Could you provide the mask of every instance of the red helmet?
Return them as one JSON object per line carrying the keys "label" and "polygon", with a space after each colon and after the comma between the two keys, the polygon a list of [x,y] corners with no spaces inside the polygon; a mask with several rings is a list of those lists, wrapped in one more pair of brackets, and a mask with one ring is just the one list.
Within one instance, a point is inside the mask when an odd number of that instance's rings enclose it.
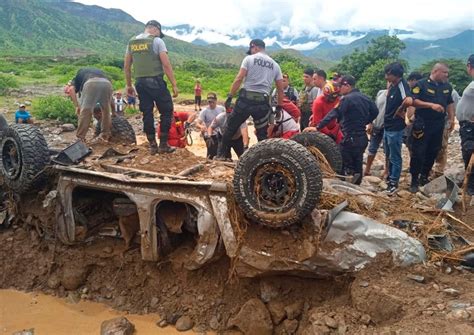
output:
{"label": "red helmet", "polygon": [[329,97],[336,97],[338,96],[340,91],[340,87],[338,84],[331,82],[326,82],[326,83],[323,88],[323,92],[324,96]]}

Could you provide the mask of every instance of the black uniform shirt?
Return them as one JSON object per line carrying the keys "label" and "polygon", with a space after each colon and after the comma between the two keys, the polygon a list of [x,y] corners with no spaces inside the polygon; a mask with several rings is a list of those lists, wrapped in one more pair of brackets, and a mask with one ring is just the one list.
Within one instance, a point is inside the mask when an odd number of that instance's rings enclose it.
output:
{"label": "black uniform shirt", "polygon": [[425,102],[438,104],[444,107],[445,113],[441,113],[429,108],[416,108],[416,118],[421,117],[424,121],[433,122],[445,122],[446,112],[446,109],[448,105],[454,102],[452,98],[452,86],[448,83],[438,83],[429,78],[419,80],[412,90],[414,99],[418,99]]}
{"label": "black uniform shirt", "polygon": [[405,79],[401,79],[397,85],[390,85],[387,93],[385,114],[384,119],[384,126],[385,130],[390,131],[399,131],[405,129],[405,122],[404,118],[395,115],[395,113],[402,104],[403,100],[407,97],[411,97],[410,89]]}
{"label": "black uniform shirt", "polygon": [[103,71],[99,69],[95,68],[83,68],[78,71],[76,75],[72,80],[72,84],[75,88],[76,92],[81,93],[84,85],[84,84],[88,79],[95,78],[106,78],[107,80],[107,77]]}
{"label": "black uniform shirt", "polygon": [[352,136],[356,137],[365,135],[366,125],[372,122],[377,117],[378,113],[377,107],[373,101],[363,94],[358,89],[354,89],[342,98],[337,106],[331,110],[319,124],[316,128],[320,129],[324,128],[331,120],[337,117],[338,121],[341,126],[342,133],[345,137]]}

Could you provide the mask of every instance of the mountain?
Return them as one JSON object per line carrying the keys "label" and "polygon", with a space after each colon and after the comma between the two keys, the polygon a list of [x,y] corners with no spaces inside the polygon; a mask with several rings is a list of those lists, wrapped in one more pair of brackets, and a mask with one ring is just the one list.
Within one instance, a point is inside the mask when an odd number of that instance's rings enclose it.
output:
{"label": "mountain", "polygon": [[244,45],[252,38],[258,37],[266,40],[270,51],[282,48],[291,48],[299,51],[310,59],[317,59],[335,62],[356,49],[363,50],[371,40],[384,35],[398,35],[406,45],[406,49],[402,51],[402,57],[408,60],[411,65],[415,67],[432,59],[441,58],[456,58],[463,59],[474,51],[474,30],[467,30],[449,38],[428,40],[414,38],[416,32],[404,30],[383,30],[361,31],[338,30],[334,31],[323,31],[317,34],[306,32],[301,32],[294,36],[278,31],[270,31],[263,28],[228,34],[224,34],[212,29],[199,28],[188,25],[165,27],[168,34],[187,41],[201,45],[209,44],[218,38],[228,44],[236,47]]}
{"label": "mountain", "polygon": [[[260,37],[267,41],[269,54],[283,53],[299,59],[304,64],[326,68],[357,48],[364,49],[370,40],[385,34],[398,34],[403,37],[407,47],[402,54],[411,64],[416,66],[434,58],[464,58],[474,50],[474,30],[468,30],[450,38],[428,41],[414,38],[414,32],[399,30],[350,31],[346,30],[324,31],[317,34],[306,32],[294,33],[273,31],[263,28],[249,30],[226,35],[215,30],[183,25],[163,28],[172,63],[178,64],[189,60],[193,60],[216,64],[220,66],[239,65],[245,54],[250,38]],[[144,24],[136,20],[130,15],[119,9],[107,9],[64,0],[0,0],[0,56],[55,56],[78,57],[91,54],[97,54],[119,58],[123,57],[125,47],[131,36],[143,31]]]}

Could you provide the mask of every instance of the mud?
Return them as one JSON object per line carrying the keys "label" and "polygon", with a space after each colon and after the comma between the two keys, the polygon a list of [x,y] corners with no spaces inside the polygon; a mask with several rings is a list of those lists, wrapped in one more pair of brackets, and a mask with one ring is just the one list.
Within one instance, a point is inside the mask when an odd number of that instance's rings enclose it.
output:
{"label": "mud", "polygon": [[[258,306],[268,322],[266,307],[273,323],[265,327],[264,332],[273,327],[274,334],[474,334],[474,274],[459,266],[459,256],[430,250],[428,263],[408,268],[399,268],[392,265],[390,255],[382,255],[370,266],[355,274],[323,279],[306,278],[291,276],[271,276],[256,278],[236,278],[233,274],[232,260],[223,255],[214,262],[194,271],[185,270],[185,265],[195,245],[194,237],[188,236],[178,241],[178,247],[157,262],[142,261],[139,248],[132,248],[124,253],[126,247],[123,239],[92,234],[77,245],[67,246],[59,242],[54,231],[54,216],[51,209],[42,209],[41,199],[45,195],[41,193],[28,204],[28,213],[21,213],[12,228],[0,232],[0,288],[45,293],[50,296],[84,302],[99,302],[121,312],[152,315],[146,323],[175,324],[179,318],[184,316],[192,321],[196,332],[207,330],[223,333],[239,330],[249,332],[249,325],[253,322],[244,306]],[[436,212],[426,199],[418,201],[401,195],[392,199],[379,195],[367,196],[372,202],[360,196],[343,196],[326,193],[321,197],[321,208],[328,209],[348,197],[350,210],[373,217],[385,224],[393,224],[393,220],[404,219],[424,222],[422,230],[406,232],[425,242],[427,232],[447,232],[448,228],[443,219],[451,225],[450,234],[463,236],[472,241],[474,237],[472,229],[473,206],[464,214],[457,205],[453,215],[464,222],[466,226]],[[129,152],[132,147],[113,146],[116,150],[134,156],[120,162],[114,157],[98,160],[107,146],[96,146],[94,153],[82,165],[101,169],[100,163],[175,175],[195,164],[204,164],[204,169],[192,175],[192,179],[232,180],[233,168],[226,165],[207,161],[201,154],[182,149],[171,155],[148,156],[146,144],[138,144],[135,152]],[[303,260],[319,243],[318,239],[307,239],[308,235],[318,235],[315,226],[307,223],[282,230],[274,230],[256,225],[246,224],[242,216],[232,212],[238,223],[239,238],[257,250],[282,256],[291,255]],[[97,224],[111,219],[101,214],[85,218]],[[0,324],[12,324],[11,314],[1,314]],[[152,325],[146,333],[158,331],[159,327]],[[94,308],[87,305],[83,310],[93,314]],[[412,278],[423,277],[420,282]],[[62,331],[58,328],[50,333]]]}

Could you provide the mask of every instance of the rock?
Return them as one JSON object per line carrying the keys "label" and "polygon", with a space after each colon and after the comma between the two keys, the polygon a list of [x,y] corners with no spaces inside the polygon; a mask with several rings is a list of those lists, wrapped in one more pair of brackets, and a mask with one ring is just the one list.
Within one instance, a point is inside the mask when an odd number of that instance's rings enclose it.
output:
{"label": "rock", "polygon": [[164,319],[161,319],[163,320],[159,320],[157,323],[157,326],[161,328],[167,327],[168,326],[168,322]]}
{"label": "rock", "polygon": [[141,165],[145,165],[150,163],[150,160],[148,158],[144,158],[140,160],[139,163]]}
{"label": "rock", "polygon": [[448,295],[455,297],[459,296],[460,295],[460,291],[452,288],[448,288],[443,290],[442,291]]}
{"label": "rock", "polygon": [[411,198],[412,196],[412,195],[409,191],[403,190],[399,190],[398,193],[399,196],[403,198]]}
{"label": "rock", "polygon": [[244,304],[237,315],[229,319],[228,326],[231,327],[235,326],[241,331],[246,334],[252,334],[271,335],[273,332],[273,326],[271,317],[269,312],[262,301],[259,299],[250,299]]}
{"label": "rock", "polygon": [[403,315],[403,303],[398,298],[383,292],[375,287],[361,288],[354,284],[351,288],[351,298],[353,307],[362,313],[370,315],[372,320],[376,323],[392,320],[394,321],[400,319]]}
{"label": "rock", "polygon": [[274,325],[278,325],[282,322],[286,315],[285,307],[283,303],[281,302],[272,301],[268,303],[267,307],[269,311]]}
{"label": "rock", "polygon": [[296,320],[288,320],[288,319],[283,322],[283,327],[288,335],[295,334],[298,328],[299,324],[300,323]]}
{"label": "rock", "polygon": [[279,292],[278,289],[272,281],[263,279],[260,282],[260,295],[263,302],[267,303],[278,296]]}
{"label": "rock", "polygon": [[50,276],[47,281],[47,286],[51,289],[56,289],[60,286],[61,282],[60,278],[55,274],[54,274]]}
{"label": "rock", "polygon": [[76,304],[80,302],[80,295],[75,292],[69,292],[67,297],[66,300],[68,303],[72,304]]}
{"label": "rock", "polygon": [[291,320],[296,319],[302,314],[304,305],[303,301],[299,301],[287,306],[284,308],[288,319]]}
{"label": "rock", "polygon": [[153,308],[157,306],[159,302],[159,299],[156,297],[152,297],[151,301],[150,302],[150,307]]}
{"label": "rock", "polygon": [[367,176],[363,177],[363,179],[364,180],[372,184],[377,184],[377,185],[381,183],[382,181],[382,179],[378,177],[374,176]]}
{"label": "rock", "polygon": [[193,329],[192,328],[193,332],[197,333],[201,333],[205,334],[207,329],[207,328],[205,324],[198,324],[200,325],[196,325]]}
{"label": "rock", "polygon": [[300,333],[303,335],[327,335],[331,333],[331,331],[327,326],[321,325],[311,325],[307,327]]}
{"label": "rock", "polygon": [[101,326],[101,330],[100,335],[131,335],[135,332],[135,327],[127,318],[123,317],[119,317],[102,322]]}
{"label": "rock", "polygon": [[360,317],[360,322],[365,325],[369,325],[371,321],[371,319],[370,315],[366,314],[365,314]]}
{"label": "rock", "polygon": [[190,317],[185,315],[186,316],[181,316],[176,322],[175,326],[178,331],[186,331],[192,329],[193,325],[194,327],[194,322]]}
{"label": "rock", "polygon": [[329,328],[336,329],[338,328],[338,322],[336,320],[329,316],[325,316],[323,319],[325,325],[329,327]]}
{"label": "rock", "polygon": [[87,274],[87,268],[76,264],[66,265],[63,271],[61,282],[64,288],[68,290],[75,290],[81,286],[85,282]]}
{"label": "rock", "polygon": [[35,331],[34,328],[29,328],[31,329],[26,329],[12,333],[12,335],[34,335]]}
{"label": "rock", "polygon": [[424,277],[419,275],[414,275],[410,274],[406,276],[408,277],[406,278],[408,278],[415,281],[419,283],[424,283],[425,279]]}
{"label": "rock", "polygon": [[364,287],[368,287],[369,285],[370,284],[366,281],[361,281],[359,284],[359,286]]}
{"label": "rock", "polygon": [[432,301],[430,299],[426,298],[421,298],[416,301],[417,305],[424,309],[428,307],[432,304]]}
{"label": "rock", "polygon": [[102,251],[103,253],[107,254],[111,254],[113,252],[113,248],[109,246],[107,246],[103,248]]}
{"label": "rock", "polygon": [[468,312],[464,309],[455,309],[446,315],[446,318],[449,320],[468,320],[470,317],[470,313]]}
{"label": "rock", "polygon": [[213,315],[211,318],[210,322],[209,323],[209,327],[213,330],[218,330],[220,325],[220,323],[216,315]]}
{"label": "rock", "polygon": [[75,130],[76,128],[73,124],[67,123],[66,124],[62,124],[61,127],[61,128],[63,132],[71,132]]}
{"label": "rock", "polygon": [[338,335],[344,335],[346,334],[348,330],[348,326],[344,324],[340,324],[338,327],[337,332]]}

